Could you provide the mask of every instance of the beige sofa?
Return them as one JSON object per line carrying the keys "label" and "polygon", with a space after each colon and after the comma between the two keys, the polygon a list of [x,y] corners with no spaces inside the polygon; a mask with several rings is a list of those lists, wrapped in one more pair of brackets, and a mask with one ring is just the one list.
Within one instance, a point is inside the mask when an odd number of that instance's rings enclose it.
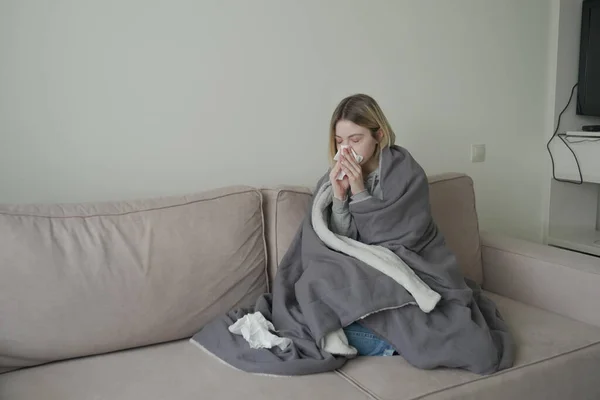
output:
{"label": "beige sofa", "polygon": [[472,182],[468,176],[454,174],[430,177],[431,199],[434,216],[468,276],[482,283],[489,296],[496,302],[519,343],[515,367],[487,377],[458,370],[418,370],[399,357],[365,357],[350,361],[339,371],[309,376],[282,378],[257,376],[234,370],[196,348],[187,340],[207,321],[233,307],[250,304],[264,291],[307,209],[311,194],[305,188],[269,188],[231,187],[189,196],[97,204],[0,206],[0,373],[0,400],[143,399],[389,399],[600,399],[600,259],[505,237],[479,233]]}

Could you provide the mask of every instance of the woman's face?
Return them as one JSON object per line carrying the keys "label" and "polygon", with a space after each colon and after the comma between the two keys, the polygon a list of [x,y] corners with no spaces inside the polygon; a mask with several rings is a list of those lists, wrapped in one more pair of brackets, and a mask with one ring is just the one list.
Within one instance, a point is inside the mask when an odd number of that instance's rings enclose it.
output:
{"label": "woman's face", "polygon": [[374,138],[370,130],[347,120],[341,120],[337,122],[335,130],[336,147],[338,151],[342,145],[350,146],[355,152],[363,157],[361,164],[364,165],[368,163],[373,156],[377,146],[378,140]]}

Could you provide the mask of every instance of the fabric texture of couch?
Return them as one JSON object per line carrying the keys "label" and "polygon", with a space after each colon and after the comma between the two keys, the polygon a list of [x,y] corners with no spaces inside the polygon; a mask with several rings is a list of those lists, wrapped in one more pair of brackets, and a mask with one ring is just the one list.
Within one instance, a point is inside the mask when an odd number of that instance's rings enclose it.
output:
{"label": "fabric texture of couch", "polygon": [[600,381],[596,377],[600,362],[600,291],[600,259],[479,231],[472,179],[459,173],[430,176],[431,212],[467,276],[481,283],[508,323],[518,344],[515,367],[486,377],[455,369],[419,370],[398,357],[359,357],[335,372],[290,378],[257,376],[237,371],[192,346],[187,339],[211,318],[234,307],[252,303],[267,287],[309,206],[311,193],[308,188],[285,186],[268,188],[232,187],[186,196],[127,202],[61,205],[0,205],[0,399],[192,399],[339,398],[352,399],[600,399]]}

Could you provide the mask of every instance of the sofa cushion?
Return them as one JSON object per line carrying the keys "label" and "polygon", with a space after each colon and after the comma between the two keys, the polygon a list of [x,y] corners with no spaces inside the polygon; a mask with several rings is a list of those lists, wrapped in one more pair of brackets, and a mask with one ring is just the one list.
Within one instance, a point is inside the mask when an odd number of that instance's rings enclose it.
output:
{"label": "sofa cushion", "polygon": [[[477,214],[475,204],[475,198],[472,179],[464,174],[451,173],[430,176],[430,199],[432,214],[446,240],[447,244],[455,254],[463,272],[466,276],[481,284],[483,279],[481,247]],[[311,192],[308,188],[284,186],[278,188],[266,189],[262,191],[265,197],[265,213],[267,232],[267,239],[269,250],[269,274],[271,278],[275,275],[278,264],[284,255],[309,207]]]}
{"label": "sofa cushion", "polygon": [[246,187],[232,187],[188,196],[96,204],[0,206],[0,368],[7,369],[39,364],[49,361],[100,353],[189,337],[197,331],[209,320],[235,306],[252,304],[259,295],[267,290],[265,269],[266,259],[260,191]]}
{"label": "sofa cushion", "polygon": [[211,399],[219,400],[286,399],[294,400],[339,398],[346,400],[367,400],[371,398],[335,372],[293,378],[260,376],[238,371],[222,363],[185,340],[167,344],[55,363],[0,375],[0,399],[21,400],[41,399],[46,400],[71,400],[94,399],[126,400],[137,399],[151,400],[166,399],[188,400]]}
{"label": "sofa cushion", "polygon": [[268,263],[269,277],[271,281],[274,277],[278,266],[290,244],[301,225],[302,221],[308,210],[312,196],[311,191],[307,188],[291,186],[280,186],[276,188],[268,188],[262,189],[264,200],[264,208],[266,235],[268,246]]}
{"label": "sofa cushion", "polygon": [[600,382],[597,378],[597,371],[600,364],[600,328],[582,323],[490,293],[486,293],[497,305],[514,335],[518,346],[515,367],[489,376],[481,376],[460,370],[442,369],[427,371],[414,368],[400,357],[365,357],[346,364],[340,371],[378,399],[418,399],[422,400],[477,399],[523,399],[532,400],[595,399],[600,398]]}

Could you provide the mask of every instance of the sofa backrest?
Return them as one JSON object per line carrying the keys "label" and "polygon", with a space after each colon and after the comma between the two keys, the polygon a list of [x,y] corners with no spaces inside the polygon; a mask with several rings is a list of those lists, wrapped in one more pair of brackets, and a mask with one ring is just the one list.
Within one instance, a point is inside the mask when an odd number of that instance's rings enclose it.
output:
{"label": "sofa backrest", "polygon": [[279,264],[300,226],[309,208],[312,196],[311,192],[307,187],[287,186],[279,186],[272,188],[265,188],[261,190],[264,198],[265,231],[267,243],[268,261],[268,271],[269,281],[272,282]]}
{"label": "sofa backrest", "polygon": [[258,296],[268,290],[265,270],[266,256],[261,193],[256,189],[245,187],[231,187],[188,196],[101,204],[0,206],[0,372],[50,361],[101,353],[190,337],[211,319],[235,307],[253,305]]}
{"label": "sofa backrest", "polygon": [[[480,237],[475,202],[475,198],[472,179],[464,174],[447,174],[433,175],[429,177],[430,189],[430,202],[433,217],[446,240],[447,245],[455,254],[464,274],[468,277],[481,284],[483,280]],[[274,277],[278,266],[309,208],[312,194],[308,188],[282,186],[274,188],[262,189],[265,200],[266,235],[269,258],[268,270],[270,280]]]}
{"label": "sofa backrest", "polygon": [[[258,296],[268,290],[267,272],[271,279],[309,208],[312,193],[308,188],[284,186],[259,190],[243,186],[220,189],[187,196],[120,202],[61,205],[0,205],[0,372],[52,361],[102,353],[190,337],[211,319],[234,308],[253,305]],[[433,215],[448,243],[457,256],[465,275],[481,283],[482,276],[480,243],[472,180],[463,174],[430,176],[430,198]]]}

